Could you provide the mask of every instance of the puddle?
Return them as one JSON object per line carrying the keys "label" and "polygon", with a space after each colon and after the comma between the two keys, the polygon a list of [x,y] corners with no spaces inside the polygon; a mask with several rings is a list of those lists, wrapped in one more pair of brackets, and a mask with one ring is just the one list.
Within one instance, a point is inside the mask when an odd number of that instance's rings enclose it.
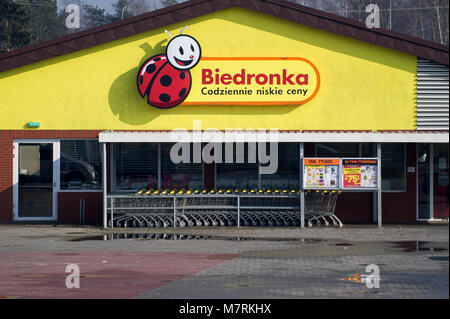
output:
{"label": "puddle", "polygon": [[196,235],[175,234],[155,233],[110,233],[104,235],[80,237],[69,239],[68,241],[72,242],[87,241],[102,241],[123,239],[146,240],[217,240],[240,241],[267,241],[290,242],[299,242],[310,243],[319,242],[322,240],[315,239],[293,238],[276,238],[240,237],[218,236]]}
{"label": "puddle", "polygon": [[100,235],[96,236],[82,237],[70,239],[69,241],[73,242],[84,241],[100,241],[126,239],[131,239],[140,240],[138,239],[147,240],[204,240],[211,239],[210,236],[187,235],[169,234],[147,234],[125,233],[109,233],[111,234]]}
{"label": "puddle", "polygon": [[[185,240],[190,241],[201,240],[199,241],[211,240],[257,242],[276,242],[315,243],[323,242],[329,247],[336,247],[330,250],[334,252],[343,250],[346,251],[353,251],[352,247],[357,247],[357,251],[362,252],[384,251],[393,249],[397,251],[410,253],[415,252],[437,252],[448,251],[448,244],[443,242],[419,241],[395,241],[373,242],[352,242],[337,240],[329,240],[301,238],[278,238],[256,237],[224,236],[200,235],[177,234],[163,233],[107,233],[103,235],[76,237],[67,239],[70,242],[93,241],[126,240],[161,240],[166,241]],[[378,245],[383,242],[385,245]],[[327,253],[331,252],[327,249]]]}
{"label": "puddle", "polygon": [[427,257],[431,260],[442,261],[449,261],[449,257],[447,256],[431,256],[433,257]]}
{"label": "puddle", "polygon": [[423,252],[421,251],[433,252],[448,251],[448,248],[446,248],[442,247],[442,243],[435,242],[421,241],[400,241],[398,242],[392,242],[397,248],[401,248],[403,252]]}
{"label": "puddle", "polygon": [[84,237],[76,238],[68,240],[69,241],[73,242],[82,241],[99,240],[104,240],[104,236],[92,236],[88,237]]}

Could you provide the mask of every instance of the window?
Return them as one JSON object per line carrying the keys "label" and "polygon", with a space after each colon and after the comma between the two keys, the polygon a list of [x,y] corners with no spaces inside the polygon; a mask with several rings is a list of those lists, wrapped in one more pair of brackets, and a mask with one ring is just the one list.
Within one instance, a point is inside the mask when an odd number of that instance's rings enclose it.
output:
{"label": "window", "polygon": [[[401,143],[387,143],[382,145],[382,159],[381,164],[382,191],[405,191],[405,145]],[[317,157],[335,157],[339,158],[346,157],[376,157],[376,143],[316,143],[316,153]]]}
{"label": "window", "polygon": [[377,143],[361,143],[361,157],[377,157],[376,144]]}
{"label": "window", "polygon": [[158,143],[118,143],[113,147],[115,148],[116,178],[116,190],[136,190],[145,187],[158,187]]}
{"label": "window", "polygon": [[236,143],[233,143],[233,163],[225,163],[225,154],[227,147],[224,143],[222,146],[222,163],[217,163],[216,168],[216,187],[219,189],[232,189],[236,188],[241,189],[253,189],[258,188],[258,165],[256,161],[257,157],[257,147],[255,147],[253,159],[249,161],[248,154],[249,154],[248,143],[244,143],[244,154],[243,163],[237,163],[236,150]]}
{"label": "window", "polygon": [[399,143],[390,143],[386,144],[381,144],[381,168],[382,190],[385,191],[405,191],[405,144]]}
{"label": "window", "polygon": [[360,151],[359,143],[316,143],[316,156],[319,157],[359,157]]}
{"label": "window", "polygon": [[193,163],[193,151],[192,144],[189,144],[190,150],[190,163],[183,163],[181,162],[177,164],[173,163],[170,157],[170,153],[171,147],[175,144],[171,143],[161,143],[161,184],[162,188],[186,188],[199,189],[203,187],[203,174],[202,163]]}
{"label": "window", "polygon": [[[299,143],[278,143],[278,168],[276,173],[272,174],[261,174],[261,187],[267,189],[298,189],[299,185],[299,163],[300,159],[299,150]],[[266,147],[269,149],[269,146]]]}
{"label": "window", "polygon": [[100,144],[95,140],[61,140],[60,145],[60,188],[63,190],[98,190],[102,188],[102,161],[100,149]]}
{"label": "window", "polygon": [[317,143],[316,146],[316,153],[317,157],[376,157],[376,143]]}

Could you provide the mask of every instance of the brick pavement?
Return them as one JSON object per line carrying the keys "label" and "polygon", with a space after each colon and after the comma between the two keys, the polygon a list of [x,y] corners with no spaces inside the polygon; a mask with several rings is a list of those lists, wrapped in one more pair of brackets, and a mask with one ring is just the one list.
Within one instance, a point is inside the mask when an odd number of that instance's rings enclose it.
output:
{"label": "brick pavement", "polygon": [[[87,236],[93,239],[102,239],[105,232],[90,228],[10,226],[0,226],[0,297],[75,298],[246,298],[449,298],[448,226],[438,226],[409,228],[402,234],[399,228],[384,229],[383,240],[378,239],[379,230],[367,228],[343,229],[339,232],[317,229],[325,238],[315,238],[296,229],[251,229],[250,235],[264,237],[259,239],[216,237],[204,240],[180,239],[172,235],[165,237],[170,239],[142,239],[150,233],[137,235],[140,239],[88,240],[77,241]],[[356,274],[365,274],[365,266],[372,263],[380,266],[380,289],[369,289],[362,283],[344,280]],[[69,263],[79,263],[81,272],[81,289],[65,289],[64,280],[66,275],[64,267]],[[205,229],[208,235],[226,235],[226,229]],[[358,241],[352,240],[356,233],[361,234]],[[183,229],[192,234],[199,229]],[[431,240],[426,242],[411,240],[414,238]],[[291,235],[290,241],[279,239]],[[336,238],[327,238],[331,232]],[[240,229],[239,235],[246,234]]]}

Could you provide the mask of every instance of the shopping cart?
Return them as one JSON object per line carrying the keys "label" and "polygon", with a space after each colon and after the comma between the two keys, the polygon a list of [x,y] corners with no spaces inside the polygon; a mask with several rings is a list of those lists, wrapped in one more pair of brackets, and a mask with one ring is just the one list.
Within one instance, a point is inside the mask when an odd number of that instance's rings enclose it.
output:
{"label": "shopping cart", "polygon": [[314,224],[319,226],[323,224],[326,226],[330,225],[342,227],[342,223],[336,215],[334,214],[337,201],[340,191],[317,190],[313,191],[306,191],[305,196],[305,219],[310,227]]}

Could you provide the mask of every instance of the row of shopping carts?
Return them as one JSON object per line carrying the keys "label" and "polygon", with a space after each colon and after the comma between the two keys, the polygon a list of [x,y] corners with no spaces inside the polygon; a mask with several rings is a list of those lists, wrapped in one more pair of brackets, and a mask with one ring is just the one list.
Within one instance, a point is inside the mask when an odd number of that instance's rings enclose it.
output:
{"label": "row of shopping carts", "polygon": [[[300,203],[300,190],[241,189],[228,190],[143,189],[134,194],[108,194],[109,227],[186,227],[209,226],[301,226]],[[306,191],[304,195],[305,201],[305,224],[309,226],[318,225],[324,225],[343,226],[334,213],[339,191]]]}
{"label": "row of shopping carts", "polygon": [[186,189],[182,188],[178,189],[160,189],[148,188],[150,189],[143,188],[134,195],[139,196],[158,196],[189,195],[253,195],[275,195],[284,194],[282,195],[291,194],[297,194],[301,192],[300,190],[296,189],[285,189],[281,190],[277,189],[219,189]]}
{"label": "row of shopping carts", "polygon": [[209,226],[296,226],[300,226],[300,217],[299,213],[272,211],[241,211],[239,215],[235,212],[213,210],[215,211],[204,211],[200,212],[194,211],[187,211],[182,214],[175,215],[166,213],[136,214],[126,213],[114,217],[113,222],[114,227],[182,227]]}

